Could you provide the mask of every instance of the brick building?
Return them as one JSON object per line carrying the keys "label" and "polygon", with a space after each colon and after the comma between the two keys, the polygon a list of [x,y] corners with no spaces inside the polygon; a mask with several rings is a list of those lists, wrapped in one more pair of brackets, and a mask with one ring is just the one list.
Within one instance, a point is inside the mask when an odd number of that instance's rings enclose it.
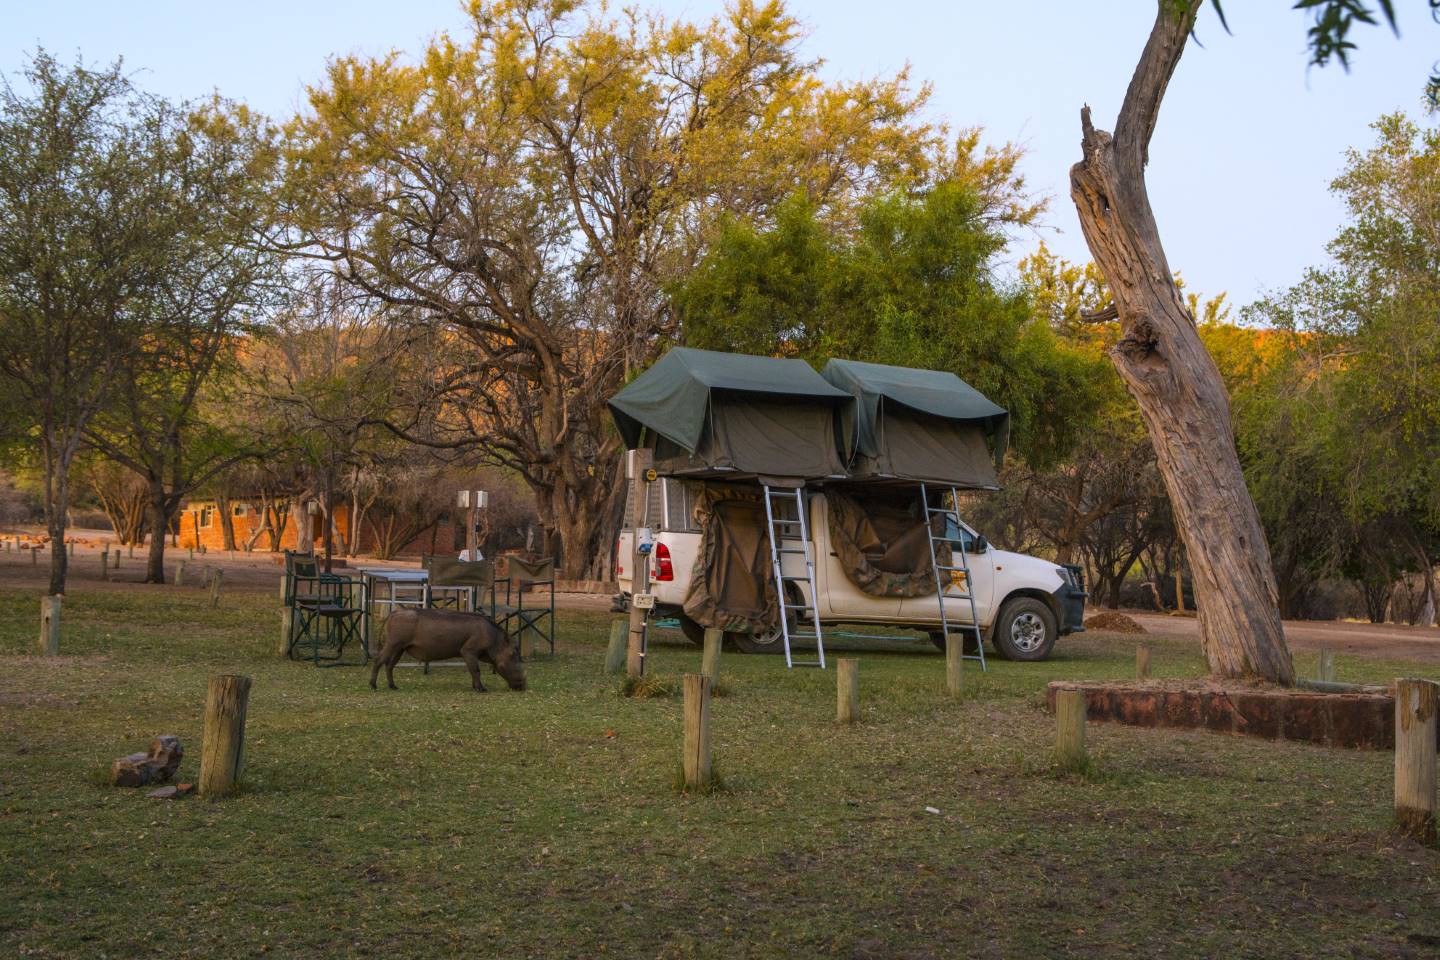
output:
{"label": "brick building", "polygon": [[[225,549],[221,510],[227,507],[214,500],[199,500],[187,504],[179,517],[178,544],[181,548],[193,547],[219,551]],[[464,540],[463,523],[443,515],[439,521],[398,548],[394,556],[416,557],[429,553],[446,553],[462,548]],[[263,505],[253,500],[233,499],[228,502],[236,547],[242,550],[264,524]],[[381,510],[373,509],[366,513],[355,554],[374,554],[381,539],[379,529],[397,530],[395,519]],[[338,503],[335,507],[334,553],[339,557],[351,553],[347,539],[351,525],[349,503]],[[280,525],[282,530],[276,550],[295,550],[300,531],[293,517],[283,512],[278,515],[271,504],[271,526]],[[315,552],[323,550],[325,517],[319,512],[308,516]],[[253,551],[270,552],[272,539],[268,531],[255,538]]]}

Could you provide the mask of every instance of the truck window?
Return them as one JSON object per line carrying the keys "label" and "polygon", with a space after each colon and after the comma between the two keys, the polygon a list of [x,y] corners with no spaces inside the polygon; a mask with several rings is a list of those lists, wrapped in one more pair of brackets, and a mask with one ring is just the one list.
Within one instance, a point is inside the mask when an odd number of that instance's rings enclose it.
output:
{"label": "truck window", "polygon": [[972,531],[960,524],[956,515],[949,512],[946,516],[946,536],[952,538],[959,536],[963,541],[963,549],[967,554],[973,552],[977,537]]}

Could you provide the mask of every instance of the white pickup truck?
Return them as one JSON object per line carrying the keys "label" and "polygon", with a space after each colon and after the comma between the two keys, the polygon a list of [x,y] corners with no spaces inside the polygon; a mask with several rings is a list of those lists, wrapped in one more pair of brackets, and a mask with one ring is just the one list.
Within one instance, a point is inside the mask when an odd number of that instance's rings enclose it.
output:
{"label": "white pickup truck", "polygon": [[[1059,635],[1082,631],[1085,593],[1079,568],[1058,565],[1035,557],[998,550],[950,513],[947,536],[963,536],[973,586],[974,608],[984,635],[1001,658],[1031,662],[1048,658]],[[848,577],[829,541],[828,506],[823,490],[808,494],[808,523],[816,565],[816,602],[823,628],[839,624],[885,626],[926,632],[943,649],[939,603],[935,594],[910,598],[873,596],[860,590]],[[655,598],[655,616],[678,616],[685,635],[697,643],[703,641],[703,629],[684,615],[682,607],[703,536],[693,525],[689,492],[682,482],[664,478],[650,485],[649,524],[653,533],[650,592]],[[727,635],[727,641],[744,653],[780,653],[783,645],[778,623],[773,629],[759,633]],[[617,578],[625,604],[632,593],[631,555],[633,532],[627,528],[621,533],[617,547]],[[963,611],[961,625],[970,624],[969,604],[951,599],[945,610],[954,632],[957,611]],[[785,556],[785,574],[802,573],[803,557]]]}

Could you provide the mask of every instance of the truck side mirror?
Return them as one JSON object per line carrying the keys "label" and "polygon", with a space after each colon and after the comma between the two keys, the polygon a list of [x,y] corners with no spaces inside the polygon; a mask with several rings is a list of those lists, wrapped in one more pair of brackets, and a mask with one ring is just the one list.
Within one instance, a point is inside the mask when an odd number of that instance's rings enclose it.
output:
{"label": "truck side mirror", "polygon": [[986,552],[989,546],[988,540],[982,535],[977,535],[971,551],[978,554]]}

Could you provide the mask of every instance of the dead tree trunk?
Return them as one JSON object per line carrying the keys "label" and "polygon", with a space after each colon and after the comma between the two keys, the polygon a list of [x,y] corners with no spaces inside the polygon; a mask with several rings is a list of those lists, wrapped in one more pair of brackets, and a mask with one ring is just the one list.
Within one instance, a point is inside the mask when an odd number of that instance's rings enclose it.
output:
{"label": "dead tree trunk", "polygon": [[1071,169],[1071,192],[1088,245],[1110,288],[1115,305],[1095,319],[1119,319],[1123,337],[1110,352],[1114,364],[1141,411],[1189,558],[1203,646],[1213,675],[1225,677],[1258,677],[1286,685],[1294,682],[1294,669],[1281,627],[1276,586],[1268,545],[1236,456],[1227,395],[1215,364],[1203,346],[1163,250],[1144,180],[1149,144],[1166,88],[1183,51],[1202,0],[1159,0],[1157,18],[1125,97],[1113,136],[1092,126],[1089,107],[1082,109],[1083,159]]}

